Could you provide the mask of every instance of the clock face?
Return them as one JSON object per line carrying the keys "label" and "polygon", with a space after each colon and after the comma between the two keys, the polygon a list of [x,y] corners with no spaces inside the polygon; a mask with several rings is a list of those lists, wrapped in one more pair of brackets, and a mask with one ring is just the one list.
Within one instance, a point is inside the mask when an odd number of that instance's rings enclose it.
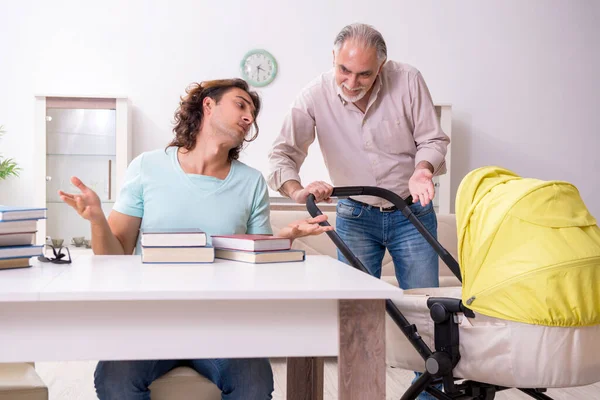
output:
{"label": "clock face", "polygon": [[260,87],[270,84],[274,79],[277,73],[277,64],[273,56],[265,50],[254,50],[249,52],[243,57],[240,65],[242,74],[246,81],[253,86]]}

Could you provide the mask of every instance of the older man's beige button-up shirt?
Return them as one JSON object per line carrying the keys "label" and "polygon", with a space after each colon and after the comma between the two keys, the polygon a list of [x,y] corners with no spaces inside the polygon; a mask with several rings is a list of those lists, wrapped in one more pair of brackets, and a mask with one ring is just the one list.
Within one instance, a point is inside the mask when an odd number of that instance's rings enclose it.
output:
{"label": "older man's beige button-up shirt", "polygon": [[[387,60],[376,81],[365,114],[353,104],[345,101],[339,96],[339,89],[335,82],[333,70],[321,75],[306,87],[296,99],[285,119],[282,129],[269,155],[270,163],[269,186],[277,192],[287,180],[296,180],[300,182],[299,171],[307,155],[309,147],[317,137],[333,186],[375,186],[391,190],[403,198],[409,195],[408,183],[417,163],[426,160],[433,166],[435,175],[446,173],[445,156],[450,139],[441,129],[429,91],[420,72],[411,66]],[[387,207],[392,204],[382,199],[368,196],[356,196],[357,200],[377,206]]]}

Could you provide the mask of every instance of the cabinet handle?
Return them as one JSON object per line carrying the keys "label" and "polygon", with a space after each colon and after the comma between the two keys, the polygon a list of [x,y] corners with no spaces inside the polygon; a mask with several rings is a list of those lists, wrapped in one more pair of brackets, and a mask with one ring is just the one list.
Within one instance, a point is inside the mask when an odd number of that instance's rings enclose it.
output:
{"label": "cabinet handle", "polygon": [[109,159],[108,162],[108,200],[111,200],[111,179],[112,173],[111,175],[112,164],[112,160]]}

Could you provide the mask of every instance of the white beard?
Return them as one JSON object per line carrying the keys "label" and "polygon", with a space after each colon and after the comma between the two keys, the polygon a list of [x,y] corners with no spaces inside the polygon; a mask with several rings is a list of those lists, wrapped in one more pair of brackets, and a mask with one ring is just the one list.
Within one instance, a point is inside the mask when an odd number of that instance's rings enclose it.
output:
{"label": "white beard", "polygon": [[339,93],[342,98],[346,101],[352,103],[356,102],[363,98],[366,94],[368,90],[367,89],[363,87],[358,91],[356,91],[357,95],[351,96],[346,95],[342,88],[345,88],[353,92],[355,92],[355,91],[348,88],[345,84],[346,83],[342,83],[339,87]]}

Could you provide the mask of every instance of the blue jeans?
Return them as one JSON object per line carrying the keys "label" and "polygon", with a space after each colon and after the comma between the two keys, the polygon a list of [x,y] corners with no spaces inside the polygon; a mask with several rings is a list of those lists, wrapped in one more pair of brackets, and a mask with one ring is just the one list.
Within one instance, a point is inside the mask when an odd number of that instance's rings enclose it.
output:
{"label": "blue jeans", "polygon": [[[438,256],[433,248],[417,230],[413,225],[400,211],[382,212],[378,208],[361,204],[349,199],[343,199],[337,203],[336,231],[352,252],[375,277],[380,278],[383,258],[387,248],[393,260],[397,280],[401,289],[409,289],[439,286],[439,265]],[[433,236],[437,238],[437,219],[431,201],[427,206],[423,207],[419,203],[408,206]],[[338,249],[338,260],[348,262]]]}
{"label": "blue jeans", "polygon": [[273,374],[269,360],[264,358],[255,359],[210,359],[188,360],[154,360],[132,361],[99,361],[94,374],[96,392],[99,400],[151,400],[151,394],[148,388],[152,382],[169,371],[180,366],[189,366],[211,381],[222,391],[222,400],[261,400],[272,399],[272,393],[274,389]]}
{"label": "blue jeans", "polygon": [[[399,211],[383,212],[378,208],[358,203],[350,199],[339,200],[337,205],[336,228],[337,234],[374,277],[381,278],[382,261],[387,247],[393,261],[396,279],[403,290],[439,286],[439,257],[433,248],[418,231],[410,221]],[[437,219],[431,202],[425,208],[418,203],[409,206],[411,210],[433,236],[437,239]],[[430,400],[436,398],[424,392],[417,398],[421,400]],[[338,249],[338,259],[348,264],[347,260]],[[416,373],[415,380],[421,373]]]}

